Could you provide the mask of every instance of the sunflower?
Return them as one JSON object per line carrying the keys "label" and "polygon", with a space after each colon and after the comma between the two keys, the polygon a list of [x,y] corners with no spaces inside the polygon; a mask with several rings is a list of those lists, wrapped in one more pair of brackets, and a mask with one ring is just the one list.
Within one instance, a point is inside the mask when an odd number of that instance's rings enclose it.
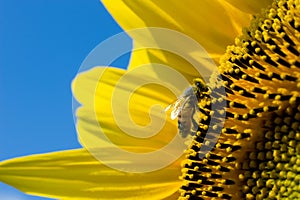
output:
{"label": "sunflower", "polygon": [[[148,39],[129,30],[146,27],[162,27],[183,33],[200,43],[218,66],[218,72],[211,81],[222,81],[226,94],[220,93],[218,84],[210,84],[211,90],[202,92],[206,97],[199,100],[198,106],[201,111],[201,118],[196,132],[183,155],[178,154],[176,159],[167,161],[164,167],[156,165],[147,159],[139,160],[126,155],[111,159],[111,153],[116,151],[106,140],[98,136],[100,126],[110,140],[122,150],[135,154],[146,154],[166,146],[171,139],[178,137],[176,121],[159,117],[161,110],[150,107],[154,104],[169,105],[176,97],[170,91],[156,84],[138,87],[145,79],[150,82],[158,80],[163,63],[178,71],[190,82],[199,75],[187,61],[174,54],[160,49],[150,48],[140,48],[132,53],[130,64],[127,71],[113,68],[97,67],[78,75],[73,83],[73,91],[75,96],[83,106],[77,110],[77,127],[82,144],[90,150],[81,149],[31,156],[4,161],[0,165],[0,180],[27,193],[62,199],[226,199],[300,199],[300,93],[300,2],[296,0],[262,1],[258,2],[229,0],[225,1],[197,1],[193,0],[168,2],[156,0],[140,1],[112,1],[104,0],[104,5],[120,25],[132,37],[135,46],[145,46]],[[122,92],[135,90],[134,95],[127,101],[132,120],[136,123],[133,130],[120,114],[120,120],[114,120],[112,101],[116,90],[120,92],[119,99],[129,96]],[[151,136],[149,131],[140,127],[147,126],[151,130],[161,126],[150,126],[155,122],[160,125],[162,119],[164,123],[157,131],[157,135]],[[188,55],[195,53],[186,44],[173,44]],[[224,123],[216,123],[212,129],[208,129],[210,120],[219,122],[223,112],[226,116]],[[202,151],[211,145],[207,138],[218,138],[211,152]],[[104,152],[99,155],[106,163],[100,163],[92,152]],[[215,109],[211,105],[217,102],[226,104]],[[136,165],[136,171],[122,170],[131,168]],[[162,64],[157,66],[145,66],[150,63]],[[123,81],[123,77],[128,77],[131,81]],[[160,150],[160,155],[165,159],[164,152]],[[136,134],[145,138],[135,139]],[[124,129],[133,134],[126,135]],[[134,173],[142,169],[146,172]],[[173,154],[177,149],[171,148]],[[152,171],[153,166],[158,169]],[[156,40],[155,35],[150,35]]]}

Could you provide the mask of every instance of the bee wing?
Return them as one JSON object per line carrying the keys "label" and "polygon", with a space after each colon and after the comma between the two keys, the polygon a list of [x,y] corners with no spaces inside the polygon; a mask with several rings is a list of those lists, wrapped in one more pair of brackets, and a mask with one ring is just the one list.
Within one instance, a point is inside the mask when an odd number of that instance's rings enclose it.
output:
{"label": "bee wing", "polygon": [[190,101],[190,96],[187,97],[183,97],[178,100],[175,105],[174,109],[172,110],[171,117],[173,119],[177,118],[180,113],[182,116],[182,111],[184,108],[186,103]]}
{"label": "bee wing", "polygon": [[172,106],[173,108],[174,104],[175,103],[168,105],[164,110],[165,112],[171,109]]}
{"label": "bee wing", "polygon": [[177,116],[176,113],[175,113],[177,109],[177,102],[176,104],[177,101],[167,106],[164,110],[166,112],[171,109],[172,109],[171,115],[171,119],[173,120],[177,117],[178,113],[177,112]]}
{"label": "bee wing", "polygon": [[181,97],[178,99],[173,103],[169,105],[164,109],[165,111],[165,112],[171,109],[172,109],[171,114],[171,116],[170,114],[172,120],[176,119],[177,118],[179,114],[182,109],[182,105],[184,104],[186,100],[182,97]]}
{"label": "bee wing", "polygon": [[173,120],[177,118],[180,112],[180,109],[182,108],[178,107],[175,109],[175,106],[171,113],[171,119]]}

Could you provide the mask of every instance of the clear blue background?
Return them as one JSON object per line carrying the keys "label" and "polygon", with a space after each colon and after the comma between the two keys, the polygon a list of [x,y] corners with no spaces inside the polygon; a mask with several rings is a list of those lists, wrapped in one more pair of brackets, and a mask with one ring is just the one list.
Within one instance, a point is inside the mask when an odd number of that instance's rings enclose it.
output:
{"label": "clear blue background", "polygon": [[[80,147],[75,130],[72,113],[72,97],[70,85],[78,70],[81,63],[90,51],[103,40],[121,31],[117,24],[112,19],[98,0],[28,0],[24,1],[18,0],[0,0],[0,89],[1,93],[0,102],[0,160],[26,155],[76,148]],[[0,183],[0,200],[40,200],[46,198],[35,197],[24,194],[7,185]]]}

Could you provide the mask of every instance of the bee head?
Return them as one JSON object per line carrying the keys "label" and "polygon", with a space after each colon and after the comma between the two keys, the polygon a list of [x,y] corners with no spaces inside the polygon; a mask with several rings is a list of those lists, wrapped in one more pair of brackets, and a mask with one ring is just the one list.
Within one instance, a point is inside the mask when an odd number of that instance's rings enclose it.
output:
{"label": "bee head", "polygon": [[193,80],[196,87],[199,87],[197,88],[201,91],[206,91],[207,89],[207,87],[204,81],[202,80],[204,79],[198,78],[197,78]]}

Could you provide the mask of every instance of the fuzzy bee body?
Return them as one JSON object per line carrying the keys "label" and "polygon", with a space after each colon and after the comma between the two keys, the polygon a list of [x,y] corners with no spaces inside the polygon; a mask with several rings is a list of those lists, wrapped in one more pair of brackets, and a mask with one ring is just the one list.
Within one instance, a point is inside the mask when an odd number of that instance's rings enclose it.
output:
{"label": "fuzzy bee body", "polygon": [[179,134],[184,138],[185,138],[189,135],[193,135],[197,132],[198,126],[199,120],[200,122],[199,116],[200,108],[199,110],[198,103],[199,99],[203,96],[202,93],[203,91],[207,91],[207,88],[203,81],[199,79],[194,79],[194,84],[196,85],[188,87],[184,92],[174,103],[170,105],[165,109],[166,111],[172,108],[171,114],[171,118],[173,121],[176,117],[178,120],[178,126]]}

